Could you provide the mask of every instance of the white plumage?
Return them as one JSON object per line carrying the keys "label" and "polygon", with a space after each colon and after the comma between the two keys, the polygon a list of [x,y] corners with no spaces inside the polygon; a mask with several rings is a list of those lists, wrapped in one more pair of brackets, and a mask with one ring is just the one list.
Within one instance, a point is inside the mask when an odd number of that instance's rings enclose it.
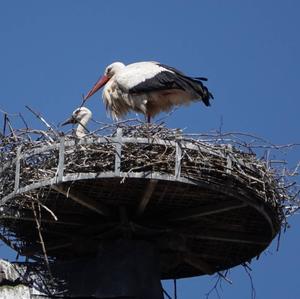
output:
{"label": "white plumage", "polygon": [[126,66],[120,62],[115,62],[107,67],[103,75],[85,97],[86,100],[105,85],[103,92],[103,100],[107,110],[111,114],[114,119],[119,119],[131,111],[142,113],[147,116],[149,120],[161,111],[169,111],[173,106],[182,105],[187,105],[193,101],[202,100],[206,106],[210,106],[209,99],[214,97],[202,83],[205,78],[192,78],[173,68],[156,62],[137,62]]}
{"label": "white plumage", "polygon": [[86,136],[86,130],[87,132],[86,126],[92,116],[92,112],[87,108],[85,107],[81,107],[74,110],[70,118],[65,121],[62,125],[71,124],[78,124],[78,125],[75,131],[75,135],[79,138],[82,138]]}

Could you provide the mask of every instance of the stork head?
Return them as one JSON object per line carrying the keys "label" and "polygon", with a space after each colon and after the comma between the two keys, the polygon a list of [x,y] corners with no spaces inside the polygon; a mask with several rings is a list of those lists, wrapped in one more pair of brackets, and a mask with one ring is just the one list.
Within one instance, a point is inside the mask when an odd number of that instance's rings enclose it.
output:
{"label": "stork head", "polygon": [[84,98],[84,100],[86,100],[99,90],[102,87],[120,70],[126,66],[121,62],[115,62],[106,67],[106,68],[104,72],[104,75],[97,81],[93,87]]}
{"label": "stork head", "polygon": [[81,107],[74,110],[70,118],[65,121],[62,125],[62,126],[68,124],[77,124],[75,123],[82,124],[83,122],[86,124],[88,120],[92,117],[92,113],[88,108],[84,107]]}
{"label": "stork head", "polygon": [[121,62],[115,62],[106,67],[104,74],[104,76],[109,77],[107,78],[111,78],[114,75],[120,70],[124,68],[126,66]]}

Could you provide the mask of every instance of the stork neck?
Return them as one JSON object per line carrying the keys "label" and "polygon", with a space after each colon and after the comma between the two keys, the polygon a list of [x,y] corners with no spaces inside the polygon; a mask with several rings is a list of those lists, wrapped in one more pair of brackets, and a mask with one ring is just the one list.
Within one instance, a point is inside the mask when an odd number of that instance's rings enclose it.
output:
{"label": "stork neck", "polygon": [[86,126],[90,118],[90,117],[91,116],[87,115],[81,119],[77,127],[76,132],[76,136],[79,138],[83,138],[86,134],[87,133]]}

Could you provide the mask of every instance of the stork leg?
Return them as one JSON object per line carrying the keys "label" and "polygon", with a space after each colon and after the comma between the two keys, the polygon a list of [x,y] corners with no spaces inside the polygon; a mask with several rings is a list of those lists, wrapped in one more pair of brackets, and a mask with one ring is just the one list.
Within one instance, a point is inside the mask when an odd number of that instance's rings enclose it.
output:
{"label": "stork leg", "polygon": [[149,140],[150,136],[150,129],[151,119],[151,115],[149,114],[146,115],[147,121],[147,129],[148,133],[147,131],[148,138]]}

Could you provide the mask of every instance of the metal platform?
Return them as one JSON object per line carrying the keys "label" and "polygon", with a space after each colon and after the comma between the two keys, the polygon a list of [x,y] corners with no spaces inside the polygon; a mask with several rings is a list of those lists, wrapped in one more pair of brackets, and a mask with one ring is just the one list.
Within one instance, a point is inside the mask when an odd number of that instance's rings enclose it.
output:
{"label": "metal platform", "polygon": [[[265,175],[264,163],[256,161],[254,165],[249,162],[250,154],[239,153],[229,146],[216,146],[190,142],[181,138],[169,140],[123,136],[120,128],[116,136],[108,137],[95,137],[82,140],[67,140],[62,136],[59,142],[48,145],[39,145],[28,149],[20,147],[16,153],[15,158],[1,167],[0,178],[6,191],[0,202],[2,212],[1,223],[16,240],[15,245],[21,255],[25,255],[37,261],[43,261],[43,253],[32,209],[32,202],[38,211],[43,239],[48,256],[52,262],[67,261],[85,257],[94,258],[103,242],[120,239],[145,241],[155,245],[159,253],[160,274],[162,279],[188,277],[214,273],[243,263],[260,254],[270,243],[280,229],[281,213],[278,205],[275,182]],[[7,178],[8,169],[15,168],[14,178]]]}

